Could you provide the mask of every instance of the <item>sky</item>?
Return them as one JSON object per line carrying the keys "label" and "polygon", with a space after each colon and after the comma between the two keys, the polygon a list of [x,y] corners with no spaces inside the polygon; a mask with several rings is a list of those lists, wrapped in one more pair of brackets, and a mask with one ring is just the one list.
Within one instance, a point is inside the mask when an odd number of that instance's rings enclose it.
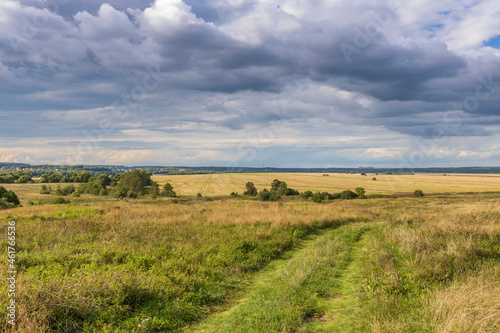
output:
{"label": "sky", "polygon": [[108,0],[1,0],[0,5],[0,161],[39,164],[80,164],[259,167],[358,167],[500,166],[500,3],[496,0],[420,0],[416,1],[380,0],[183,0]]}

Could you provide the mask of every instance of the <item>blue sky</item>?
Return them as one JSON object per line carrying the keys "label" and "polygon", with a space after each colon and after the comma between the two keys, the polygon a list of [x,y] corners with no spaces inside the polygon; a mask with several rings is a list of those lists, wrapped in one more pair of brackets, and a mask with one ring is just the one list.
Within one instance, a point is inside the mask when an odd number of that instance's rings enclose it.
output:
{"label": "blue sky", "polygon": [[0,161],[9,162],[64,164],[189,165],[305,167],[352,166],[360,165],[402,167],[500,165],[500,6],[497,1],[443,0],[402,1],[298,0],[271,1],[215,0],[147,0],[74,1],[70,0],[3,0],[0,6]]}

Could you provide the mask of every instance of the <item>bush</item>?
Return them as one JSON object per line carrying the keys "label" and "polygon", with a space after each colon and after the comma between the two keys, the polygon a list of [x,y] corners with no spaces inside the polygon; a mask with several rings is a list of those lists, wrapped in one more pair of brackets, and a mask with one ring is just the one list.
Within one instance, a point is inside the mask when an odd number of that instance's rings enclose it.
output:
{"label": "bush", "polygon": [[59,186],[56,191],[56,195],[63,196],[71,195],[76,190],[74,186],[73,185],[69,185],[62,189]]}
{"label": "bush", "polygon": [[231,197],[237,197],[238,195],[238,193],[236,192],[231,192],[230,196],[231,194]]}
{"label": "bush", "polygon": [[269,201],[270,196],[270,192],[266,189],[265,189],[258,193],[257,199],[261,201]]}
{"label": "bush", "polygon": [[42,185],[41,187],[41,191],[38,193],[43,194],[49,194],[51,193],[51,189],[50,186]]}
{"label": "bush", "polygon": [[276,201],[281,199],[280,195],[274,191],[269,191],[266,189],[265,189],[258,193],[258,199],[262,201]]}
{"label": "bush", "polygon": [[346,190],[342,192],[341,193],[341,199],[346,199],[348,200],[357,198],[357,194],[350,190]]}
{"label": "bush", "polygon": [[103,188],[102,190],[101,188],[99,195],[102,196],[106,196],[108,195],[108,191],[107,190]]}
{"label": "bush", "polygon": [[63,199],[65,198],[59,197],[55,200],[55,202],[53,203],[58,204],[66,204],[71,202],[68,200]]}
{"label": "bush", "polygon": [[111,192],[111,196],[112,196],[115,198],[120,199],[126,197],[127,197],[128,192],[125,188],[119,187],[115,187]]}
{"label": "bush", "polygon": [[314,202],[318,203],[323,201],[325,199],[322,193],[320,192],[316,192],[312,197]]}
{"label": "bush", "polygon": [[365,189],[362,187],[357,187],[355,190],[357,197],[357,198],[361,199],[365,199],[366,198],[365,193]]}
{"label": "bush", "polygon": [[9,203],[3,199],[0,198],[0,209],[2,209],[13,208],[14,206],[13,204]]}
{"label": "bush", "polygon": [[200,198],[202,197],[202,194],[201,193],[197,193],[197,197]]}
{"label": "bush", "polygon": [[[17,196],[14,192],[10,190],[8,191],[2,186],[0,186],[0,199],[1,199],[7,203],[13,205],[7,205],[10,206],[16,206],[20,205],[20,202]],[[5,204],[4,207],[5,209]]]}
{"label": "bush", "polygon": [[269,201],[277,201],[281,199],[281,197],[278,193],[274,191],[270,191]]}
{"label": "bush", "polygon": [[413,194],[415,197],[423,197],[424,195],[423,191],[421,190],[415,190]]}
{"label": "bush", "polygon": [[377,181],[377,178],[375,177],[372,178],[373,181]]}
{"label": "bush", "polygon": [[128,191],[127,192],[127,196],[128,198],[132,198],[134,199],[138,197],[138,193],[130,190]]}
{"label": "bush", "polygon": [[313,192],[308,190],[309,191],[306,191],[300,194],[302,198],[303,197],[305,199],[307,199],[313,196]]}
{"label": "bush", "polygon": [[99,195],[102,189],[106,189],[105,188],[100,181],[97,180],[92,182],[79,185],[78,190],[79,193],[91,194],[94,195]]}
{"label": "bush", "polygon": [[247,182],[245,186],[246,187],[246,191],[244,191],[243,195],[253,196],[257,196],[258,192],[253,182]]}

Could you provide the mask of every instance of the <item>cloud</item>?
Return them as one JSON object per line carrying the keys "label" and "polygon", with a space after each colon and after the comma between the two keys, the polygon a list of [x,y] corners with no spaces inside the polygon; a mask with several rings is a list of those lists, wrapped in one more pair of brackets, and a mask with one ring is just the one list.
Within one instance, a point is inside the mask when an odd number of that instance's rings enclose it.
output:
{"label": "cloud", "polygon": [[[269,0],[249,1],[229,0],[205,1],[158,0],[154,1],[124,1],[52,2],[7,0],[0,3],[0,86],[0,139],[25,150],[19,157],[4,153],[10,159],[29,155],[32,138],[40,138],[52,153],[36,154],[38,160],[65,160],[60,144],[74,148],[84,141],[93,148],[79,155],[80,160],[98,164],[113,159],[133,163],[133,156],[154,163],[156,155],[173,154],[173,161],[192,163],[227,162],[229,155],[250,164],[244,151],[254,150],[252,163],[274,161],[299,165],[303,156],[319,164],[358,164],[365,159],[379,163],[397,163],[396,154],[407,154],[412,145],[401,147],[396,141],[407,142],[412,138],[433,139],[449,151],[459,151],[443,139],[466,140],[482,138],[481,152],[467,156],[498,161],[498,155],[488,153],[489,143],[498,139],[500,90],[499,51],[487,45],[498,33],[499,24],[494,19],[497,8],[494,1],[432,1],[406,2],[327,0],[304,1],[286,0],[278,4]],[[359,136],[363,146],[332,147],[332,142]],[[444,156],[428,156],[427,163],[444,161]],[[445,162],[451,163],[461,155],[452,153]],[[102,139],[91,141],[88,132]],[[264,144],[258,138],[272,135]]]}

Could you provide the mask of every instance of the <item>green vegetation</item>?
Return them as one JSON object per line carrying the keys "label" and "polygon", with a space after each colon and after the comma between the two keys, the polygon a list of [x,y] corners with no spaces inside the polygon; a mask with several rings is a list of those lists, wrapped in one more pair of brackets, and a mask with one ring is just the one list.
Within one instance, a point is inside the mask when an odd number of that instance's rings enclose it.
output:
{"label": "green vegetation", "polygon": [[63,199],[65,198],[59,197],[53,202],[56,204],[67,204],[71,202],[68,200]]}
{"label": "green vegetation", "polygon": [[31,173],[22,171],[10,171],[6,172],[4,171],[0,171],[0,183],[31,183],[33,182]]}
{"label": "green vegetation", "polygon": [[161,196],[168,197],[175,197],[177,196],[176,192],[175,192],[173,187],[170,183],[166,183],[163,188],[161,192]]}
{"label": "green vegetation", "polygon": [[421,190],[415,190],[413,194],[415,197],[423,197],[424,195],[423,191]]}
{"label": "green vegetation", "polygon": [[17,196],[13,191],[9,190],[8,191],[2,186],[0,186],[0,209],[11,208],[15,207],[20,205],[20,202]]}
{"label": "green vegetation", "polygon": [[258,192],[253,182],[247,182],[245,186],[246,187],[246,191],[244,191],[243,195],[253,196],[257,196]]}
{"label": "green vegetation", "polygon": [[262,276],[249,296],[240,304],[227,313],[222,314],[218,319],[212,323],[208,322],[200,331],[207,332],[299,332],[306,324],[310,320],[321,317],[321,303],[322,299],[335,296],[336,279],[340,276],[341,271],[347,266],[351,259],[352,249],[367,229],[364,225],[352,225],[329,231],[312,242],[308,243],[305,249],[297,253],[290,260],[283,263],[270,274]]}

